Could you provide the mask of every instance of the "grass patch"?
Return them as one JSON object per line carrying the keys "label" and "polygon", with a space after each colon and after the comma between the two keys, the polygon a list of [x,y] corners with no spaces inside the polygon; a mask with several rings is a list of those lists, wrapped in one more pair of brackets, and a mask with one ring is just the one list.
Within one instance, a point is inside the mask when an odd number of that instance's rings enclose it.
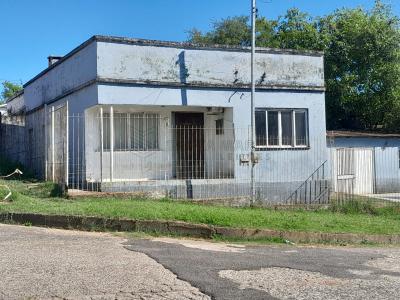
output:
{"label": "grass patch", "polygon": [[336,213],[350,214],[352,215],[357,214],[361,214],[381,216],[400,215],[400,204],[395,202],[367,197],[358,196],[346,201],[342,201],[332,200],[332,201],[329,207],[329,210]]}
{"label": "grass patch", "polygon": [[176,220],[199,224],[205,224],[230,227],[247,228],[264,228],[288,231],[302,231],[340,233],[391,234],[400,234],[400,214],[397,208],[378,207],[373,210],[367,205],[351,204],[351,207],[340,207],[310,211],[300,209],[294,210],[278,210],[259,208],[238,208],[195,204],[190,202],[178,202],[166,199],[161,201],[141,199],[121,198],[82,198],[71,200],[60,197],[52,197],[56,188],[52,183],[36,183],[8,180],[7,183],[13,191],[12,202],[6,204],[0,204],[0,212],[22,212],[71,215],[98,216],[112,218],[123,218],[143,220]]}
{"label": "grass patch", "polygon": [[[11,189],[12,193],[11,200],[17,200],[19,197],[24,196],[32,198],[40,198],[42,199],[64,197],[63,193],[60,187],[56,184],[52,182],[37,182],[29,180],[0,180],[0,185],[7,185]],[[3,199],[2,195],[9,191],[4,187],[0,187],[0,199]]]}

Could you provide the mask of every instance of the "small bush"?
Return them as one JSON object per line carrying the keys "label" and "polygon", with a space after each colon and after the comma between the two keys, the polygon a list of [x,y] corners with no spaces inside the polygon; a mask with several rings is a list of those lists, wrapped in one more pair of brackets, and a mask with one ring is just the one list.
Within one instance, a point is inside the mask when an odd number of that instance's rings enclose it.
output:
{"label": "small bush", "polygon": [[[59,185],[55,183],[51,182],[34,182],[27,180],[0,180],[0,185],[7,185],[11,189],[12,193],[12,198],[15,199],[19,195],[28,196],[34,198],[44,199],[45,198],[50,198],[65,197],[65,190]],[[2,191],[0,188],[0,196],[2,195]],[[5,193],[5,187],[4,190]]]}
{"label": "small bush", "polygon": [[61,197],[65,197],[65,192],[60,185],[52,182],[42,182],[38,183],[27,183],[22,187],[20,187],[20,192],[25,195],[37,198]]}
{"label": "small bush", "polygon": [[380,215],[384,215],[399,216],[400,219],[400,203],[393,202],[370,198],[357,198],[344,201],[332,201],[328,209],[333,212],[348,214],[357,214]]}

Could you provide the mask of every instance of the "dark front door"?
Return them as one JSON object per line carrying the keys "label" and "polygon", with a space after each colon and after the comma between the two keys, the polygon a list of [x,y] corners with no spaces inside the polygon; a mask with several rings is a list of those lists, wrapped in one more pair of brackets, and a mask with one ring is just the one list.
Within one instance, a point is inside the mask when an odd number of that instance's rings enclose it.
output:
{"label": "dark front door", "polygon": [[181,179],[200,179],[204,178],[204,113],[175,113],[176,158],[176,178]]}

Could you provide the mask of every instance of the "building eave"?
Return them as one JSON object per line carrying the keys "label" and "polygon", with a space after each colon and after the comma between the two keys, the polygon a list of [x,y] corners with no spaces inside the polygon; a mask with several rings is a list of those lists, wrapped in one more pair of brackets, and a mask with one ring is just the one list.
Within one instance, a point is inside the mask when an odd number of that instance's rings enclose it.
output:
{"label": "building eave", "polygon": [[400,138],[400,134],[394,133],[373,132],[369,131],[362,131],[340,130],[336,130],[334,131],[327,131],[327,137],[330,138]]}

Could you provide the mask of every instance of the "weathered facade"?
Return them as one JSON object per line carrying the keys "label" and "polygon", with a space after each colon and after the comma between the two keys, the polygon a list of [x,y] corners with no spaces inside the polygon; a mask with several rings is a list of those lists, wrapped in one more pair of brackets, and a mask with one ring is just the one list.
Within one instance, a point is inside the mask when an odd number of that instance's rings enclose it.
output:
{"label": "weathered facade", "polygon": [[[24,111],[28,138],[36,145],[28,144],[29,149],[35,149],[29,161],[41,156],[35,163],[36,173],[48,179],[61,179],[73,187],[88,188],[89,184],[96,189],[127,191],[141,189],[155,189],[172,193],[179,197],[200,198],[234,196],[248,194],[251,167],[248,161],[250,133],[250,52],[248,48],[203,47],[188,44],[100,36],[94,36],[43,71],[24,85]],[[261,200],[282,201],[292,194],[308,177],[327,161],[323,57],[320,52],[301,52],[262,48],[257,50],[255,75],[257,83],[256,100],[256,136],[259,161],[256,168],[258,195]],[[16,109],[11,100],[9,110]]]}

